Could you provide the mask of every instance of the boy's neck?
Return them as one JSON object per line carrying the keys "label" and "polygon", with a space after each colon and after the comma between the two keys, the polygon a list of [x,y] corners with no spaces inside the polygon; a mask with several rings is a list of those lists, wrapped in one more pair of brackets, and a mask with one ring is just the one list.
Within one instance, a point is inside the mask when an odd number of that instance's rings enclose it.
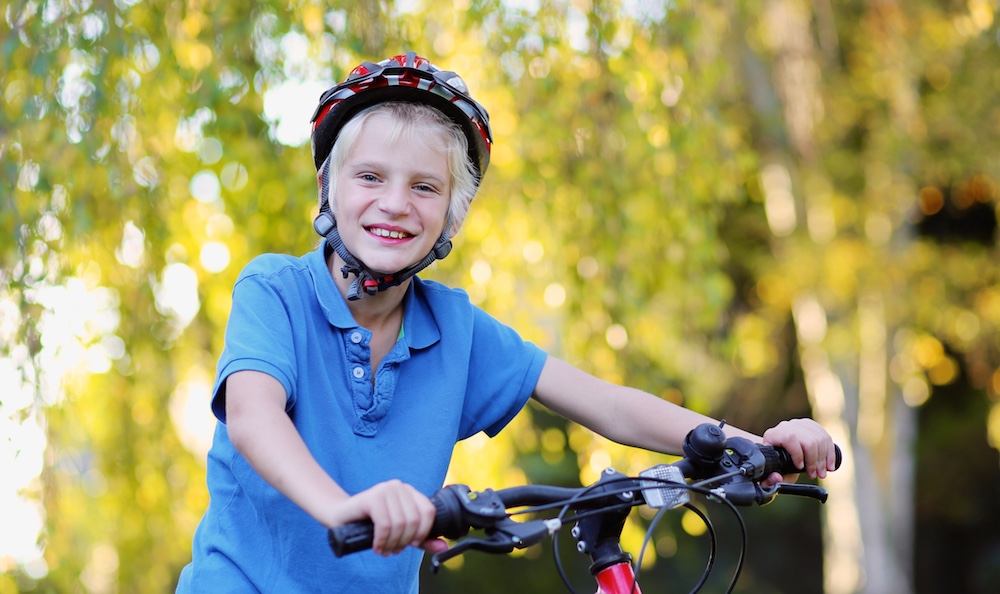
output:
{"label": "boy's neck", "polygon": [[329,270],[335,285],[345,300],[356,322],[363,327],[373,330],[388,324],[398,324],[406,292],[413,278],[408,279],[399,285],[378,292],[374,295],[365,295],[360,299],[352,301],[347,299],[350,286],[354,279],[350,277],[345,279],[340,267],[346,265],[342,258],[334,252],[329,255],[327,261]]}

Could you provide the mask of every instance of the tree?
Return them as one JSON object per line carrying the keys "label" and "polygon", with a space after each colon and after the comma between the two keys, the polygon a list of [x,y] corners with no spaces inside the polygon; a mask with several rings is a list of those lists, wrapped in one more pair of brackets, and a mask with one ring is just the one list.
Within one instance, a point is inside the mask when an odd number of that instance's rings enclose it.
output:
{"label": "tree", "polygon": [[[873,2],[851,7],[774,0],[748,15],[751,75],[760,126],[754,140],[764,162],[758,184],[772,233],[771,254],[779,274],[761,277],[756,288],[761,301],[793,312],[799,361],[815,415],[847,444],[849,472],[835,475],[830,488],[856,490],[856,509],[828,508],[827,592],[918,592],[913,563],[917,468],[913,465],[919,409],[930,396],[968,374],[970,388],[992,394],[994,312],[988,305],[996,272],[989,256],[995,247],[996,164],[968,151],[959,138],[992,145],[994,138],[979,138],[975,128],[996,115],[985,105],[980,64],[997,62],[997,46],[985,41],[994,27],[994,8],[978,1],[943,9],[931,3]],[[987,429],[996,448],[996,425],[991,421]]]}
{"label": "tree", "polygon": [[[202,463],[211,421],[207,401],[236,273],[263,250],[302,253],[314,246],[315,181],[307,142],[290,139],[272,104],[281,92],[316,94],[361,61],[412,48],[461,74],[490,113],[497,139],[489,173],[451,255],[426,274],[467,289],[473,300],[534,342],[608,380],[624,382],[758,431],[786,416],[813,414],[838,433],[848,464],[830,479],[825,591],[920,591],[921,525],[955,529],[957,520],[927,511],[924,471],[913,455],[934,456],[961,427],[975,426],[1000,444],[995,226],[998,61],[994,7],[985,1],[832,3],[791,0],[715,3],[537,2],[174,2],[75,2],[8,2],[3,13],[0,137],[4,184],[0,185],[0,381],[17,374],[17,391],[0,394],[0,411],[14,423],[45,432],[44,473],[27,491],[45,505],[45,572],[0,562],[0,591],[168,591],[190,555],[190,538],[206,503]],[[476,488],[536,481],[586,484],[608,463],[627,473],[650,466],[657,457],[615,446],[532,407],[489,445],[475,437],[458,448],[451,476]],[[764,561],[745,578],[760,588],[818,592],[821,581],[790,583]],[[988,581],[989,537],[982,537],[961,583],[968,592]],[[818,546],[777,549],[800,567],[819,566]],[[695,550],[684,549],[649,571],[683,572]],[[968,466],[954,462],[954,472],[986,469],[982,437]],[[626,530],[626,544],[637,550],[642,531],[637,523]],[[471,559],[475,572],[501,571]]]}

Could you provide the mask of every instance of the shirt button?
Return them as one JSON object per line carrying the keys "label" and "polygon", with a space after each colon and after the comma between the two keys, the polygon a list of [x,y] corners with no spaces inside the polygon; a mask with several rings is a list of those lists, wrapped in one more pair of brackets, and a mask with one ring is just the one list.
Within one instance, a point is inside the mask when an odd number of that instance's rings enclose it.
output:
{"label": "shirt button", "polygon": [[351,334],[350,340],[355,344],[359,344],[362,340],[362,334],[356,331]]}
{"label": "shirt button", "polygon": [[355,378],[360,379],[364,377],[365,373],[364,369],[362,367],[358,366],[353,369],[353,374]]}

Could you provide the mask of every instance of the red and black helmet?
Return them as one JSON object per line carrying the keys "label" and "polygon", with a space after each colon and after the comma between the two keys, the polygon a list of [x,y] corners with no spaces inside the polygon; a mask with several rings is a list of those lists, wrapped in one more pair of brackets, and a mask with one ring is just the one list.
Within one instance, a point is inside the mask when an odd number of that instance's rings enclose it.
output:
{"label": "red and black helmet", "polygon": [[318,171],[329,154],[342,127],[361,110],[376,104],[391,101],[402,101],[426,104],[439,110],[461,126],[468,140],[470,157],[480,180],[487,170],[493,140],[487,111],[470,96],[465,82],[454,72],[443,71],[412,51],[376,63],[365,62],[353,69],[345,81],[327,90],[321,95],[318,106],[312,118],[312,150],[315,166]]}

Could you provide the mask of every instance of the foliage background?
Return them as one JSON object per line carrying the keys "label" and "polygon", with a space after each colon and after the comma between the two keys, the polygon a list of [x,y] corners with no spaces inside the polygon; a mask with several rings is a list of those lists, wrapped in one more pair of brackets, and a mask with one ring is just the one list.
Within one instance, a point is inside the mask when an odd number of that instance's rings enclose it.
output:
{"label": "foliage background", "polygon": [[[40,561],[0,554],[0,592],[171,592],[207,498],[203,470],[208,394],[235,277],[247,260],[264,251],[302,253],[314,245],[315,182],[307,143],[281,141],[287,130],[308,120],[315,96],[359,62],[413,49],[463,76],[490,113],[497,141],[489,173],[452,254],[428,275],[468,290],[474,301],[545,348],[608,380],[627,383],[758,432],[790,415],[814,415],[837,433],[849,463],[828,485],[834,497],[823,513],[809,502],[787,501],[748,514],[753,548],[741,592],[988,592],[1000,581],[997,451],[1000,435],[996,216],[1000,159],[1000,53],[995,3],[986,0],[653,2],[596,0],[436,1],[5,0],[0,25],[0,381],[0,439],[9,469],[38,468],[20,491],[44,510]],[[665,458],[619,447],[530,407],[499,438],[460,443],[450,478],[480,488],[524,482],[589,483],[605,465],[634,473]],[[546,550],[511,558],[469,557],[424,582],[428,592],[508,589],[513,579],[531,591],[560,590]],[[679,516],[662,527],[644,585],[648,592],[693,586],[706,558],[704,538]],[[308,94],[294,121],[274,115],[281,93]],[[627,527],[626,546],[637,551],[641,521]],[[0,509],[0,532],[21,519]],[[733,567],[728,550],[719,566]]]}

